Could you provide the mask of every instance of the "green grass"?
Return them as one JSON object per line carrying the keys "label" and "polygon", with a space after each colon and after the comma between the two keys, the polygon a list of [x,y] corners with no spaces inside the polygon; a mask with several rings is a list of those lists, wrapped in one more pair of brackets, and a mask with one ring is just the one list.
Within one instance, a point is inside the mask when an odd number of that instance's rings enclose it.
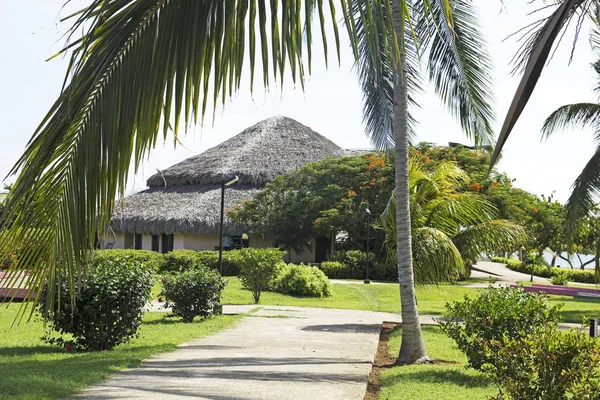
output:
{"label": "green grass", "polygon": [[[326,298],[313,298],[297,297],[264,291],[261,295],[260,305],[266,305],[351,309],[398,313],[400,312],[399,290],[397,284],[381,284],[377,285],[353,284],[333,284],[333,296]],[[422,286],[416,288],[419,313],[423,315],[441,315],[445,310],[445,304],[450,301],[462,301],[465,295],[472,297],[476,296],[480,289],[469,288],[459,285],[440,285],[438,286]],[[561,312],[562,322],[581,323],[584,317],[600,317],[600,300],[594,299],[573,298],[568,296],[549,296],[550,304],[563,304]],[[240,281],[236,278],[228,278],[229,282],[224,291],[223,304],[254,304],[250,291],[242,289]]]}
{"label": "green grass", "polygon": [[[400,313],[399,289],[397,284],[380,284],[376,285],[356,284],[333,284],[333,296],[326,298],[317,298],[297,297],[264,291],[261,295],[260,304],[265,305],[351,309]],[[451,285],[417,287],[417,294],[418,303],[420,314],[429,315],[441,314],[447,301],[462,299],[465,294],[475,295],[476,291],[474,289]],[[250,291],[242,289],[240,281],[235,278],[228,278],[229,282],[224,291],[223,304],[254,304]]]}
{"label": "green grass", "polygon": [[140,331],[140,337],[107,352],[75,353],[67,353],[61,348],[44,344],[40,339],[44,332],[42,323],[38,321],[24,322],[17,326],[11,327],[20,304],[0,307],[0,398],[21,399],[49,399],[64,398],[85,387],[103,380],[118,370],[137,366],[144,360],[156,354],[174,350],[177,345],[192,339],[208,335],[232,326],[241,317],[235,316],[223,316],[186,324],[172,320],[163,320],[163,313],[146,313]]}
{"label": "green grass", "polygon": [[[425,343],[429,356],[434,360],[442,360],[453,364],[416,365],[392,367],[381,374],[381,391],[378,399],[433,399],[438,400],[485,399],[497,392],[497,388],[484,374],[472,369],[464,369],[468,359],[458,349],[452,340],[442,333],[437,326],[423,326],[423,332]],[[396,327],[392,332],[388,346],[390,357],[397,358],[401,340],[401,327]]]}

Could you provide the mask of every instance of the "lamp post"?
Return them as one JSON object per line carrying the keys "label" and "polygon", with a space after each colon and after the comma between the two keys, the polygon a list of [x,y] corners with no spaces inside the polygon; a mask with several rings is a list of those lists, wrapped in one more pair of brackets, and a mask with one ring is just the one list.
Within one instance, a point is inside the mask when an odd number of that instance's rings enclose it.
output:
{"label": "lamp post", "polygon": [[366,218],[367,241],[366,252],[366,278],[364,281],[365,284],[370,284],[369,275],[369,262],[370,256],[369,258],[370,253],[369,252],[370,243],[369,219],[371,214],[369,208],[366,208],[364,212],[365,212]]}
{"label": "lamp post", "polygon": [[218,261],[219,273],[222,274],[222,262],[223,240],[223,236],[224,214],[224,202],[225,188],[230,186],[234,184],[239,180],[239,176],[231,176],[233,177],[223,178],[221,182],[221,197],[220,220],[220,231],[219,254],[219,259]]}

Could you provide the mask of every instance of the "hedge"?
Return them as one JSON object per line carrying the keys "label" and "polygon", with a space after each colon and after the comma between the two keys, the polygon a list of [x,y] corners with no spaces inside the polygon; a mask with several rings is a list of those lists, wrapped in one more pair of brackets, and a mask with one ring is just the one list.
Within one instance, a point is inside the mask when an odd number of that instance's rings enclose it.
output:
{"label": "hedge", "polygon": [[525,265],[520,260],[497,257],[492,257],[490,261],[506,264],[507,268],[522,273],[531,274],[533,267],[533,275],[541,277],[550,278],[557,275],[563,274],[569,282],[587,283],[596,284],[595,271],[576,269],[569,269],[554,267],[549,267],[529,264]]}

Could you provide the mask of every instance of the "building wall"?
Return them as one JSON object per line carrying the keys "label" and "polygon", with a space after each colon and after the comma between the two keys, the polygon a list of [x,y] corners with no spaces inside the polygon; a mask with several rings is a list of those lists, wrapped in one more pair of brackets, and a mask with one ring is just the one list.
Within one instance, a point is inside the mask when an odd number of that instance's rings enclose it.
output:
{"label": "building wall", "polygon": [[[174,235],[174,250],[185,249],[201,251],[208,250],[215,250],[219,245],[219,235],[199,235],[191,234],[177,235]],[[293,251],[289,259],[291,263],[315,263],[315,257],[316,241],[312,240],[310,249],[306,249],[301,255]],[[105,248],[112,243],[112,248],[117,249],[124,249],[126,242],[124,233],[116,233],[112,234],[108,234],[105,241]],[[261,237],[251,237],[249,239],[249,246],[255,248],[263,248],[272,247],[274,241],[271,236]],[[142,248],[145,250],[151,250],[152,240],[152,235],[144,234],[142,240]],[[133,241],[131,241],[129,249],[133,247]],[[284,261],[288,262],[287,254]]]}

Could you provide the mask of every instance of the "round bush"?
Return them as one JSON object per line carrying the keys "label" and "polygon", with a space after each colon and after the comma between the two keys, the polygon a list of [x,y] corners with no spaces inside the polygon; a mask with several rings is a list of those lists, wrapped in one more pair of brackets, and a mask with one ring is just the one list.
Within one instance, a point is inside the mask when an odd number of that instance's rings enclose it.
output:
{"label": "round bush", "polygon": [[[153,274],[147,265],[127,256],[114,256],[92,265],[83,279],[81,287],[77,292],[73,308],[70,295],[71,291],[65,281],[60,287],[60,310],[58,301],[54,302],[54,308],[50,311],[48,316],[51,329],[61,334],[58,338],[48,335],[44,338],[47,342],[60,345],[73,344],[75,348],[83,350],[109,350],[122,343],[126,343],[137,334],[142,319],[143,309],[151,295],[152,279]],[[44,292],[40,299],[40,309],[42,309],[46,300]],[[72,340],[67,338],[63,335],[72,335]]]}
{"label": "round bush", "polygon": [[320,264],[319,268],[328,278],[337,279],[346,279],[350,277],[350,270],[348,266],[340,262],[334,261],[327,261]]}
{"label": "round bush", "polygon": [[222,307],[220,302],[223,290],[226,285],[226,281],[219,275],[217,271],[204,267],[198,267],[196,268],[169,275],[162,278],[163,289],[161,293],[166,299],[165,307],[172,307],[172,314],[177,317],[181,317],[184,322],[192,322],[196,316],[204,318],[212,314],[221,314]]}
{"label": "round bush", "polygon": [[440,325],[443,331],[456,342],[459,349],[467,355],[470,366],[480,370],[482,365],[489,361],[489,357],[485,355],[485,345],[494,340],[499,340],[505,336],[511,340],[519,339],[532,332],[536,327],[548,325],[556,326],[559,320],[558,311],[560,307],[550,306],[546,296],[535,293],[524,292],[522,288],[514,289],[509,287],[495,288],[491,286],[474,299],[465,296],[464,301],[446,304],[446,311]]}
{"label": "round bush", "polygon": [[160,266],[159,273],[182,272],[198,268],[202,266],[202,259],[198,251],[190,250],[175,250],[163,255],[163,262]]}
{"label": "round bush", "polygon": [[271,290],[279,293],[291,295],[313,297],[329,297],[331,294],[331,285],[326,275],[318,268],[304,265],[284,264],[279,268],[277,273],[271,284]]}

